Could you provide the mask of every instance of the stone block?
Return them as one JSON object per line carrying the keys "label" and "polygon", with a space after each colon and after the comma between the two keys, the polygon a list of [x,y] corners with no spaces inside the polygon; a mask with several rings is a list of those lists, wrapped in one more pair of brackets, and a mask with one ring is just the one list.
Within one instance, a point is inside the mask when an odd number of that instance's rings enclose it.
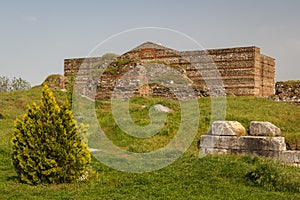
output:
{"label": "stone block", "polygon": [[157,112],[161,112],[166,113],[173,112],[173,110],[160,104],[157,104],[153,106],[153,109],[157,111]]}
{"label": "stone block", "polygon": [[265,122],[253,121],[251,122],[250,123],[250,135],[257,136],[280,136],[281,132],[281,131],[278,127],[273,124],[269,122]]}
{"label": "stone block", "polygon": [[300,163],[300,151],[296,151],[292,150],[294,151],[284,151],[280,153],[279,159],[285,162],[294,163]]}
{"label": "stone block", "polygon": [[276,137],[256,136],[242,136],[238,138],[238,145],[240,149],[248,150],[253,151],[251,150],[262,151],[285,151],[286,149],[285,137]]}
{"label": "stone block", "polygon": [[228,149],[210,148],[201,148],[201,151],[202,155],[211,154],[221,154],[230,153],[230,150]]}
{"label": "stone block", "polygon": [[212,135],[229,136],[234,136],[238,135],[238,136],[242,135],[246,135],[246,131],[245,129],[239,122],[235,121],[214,121],[212,125]]}
{"label": "stone block", "polygon": [[256,151],[285,151],[286,149],[286,145],[284,137],[276,137],[254,136],[243,136],[239,137],[233,136],[224,136],[206,135],[202,135],[200,141],[200,148],[208,148],[229,149],[235,150]]}
{"label": "stone block", "polygon": [[227,149],[237,149],[238,147],[237,138],[239,137],[233,136],[224,136],[206,135],[202,135],[200,141],[200,148],[210,148]]}

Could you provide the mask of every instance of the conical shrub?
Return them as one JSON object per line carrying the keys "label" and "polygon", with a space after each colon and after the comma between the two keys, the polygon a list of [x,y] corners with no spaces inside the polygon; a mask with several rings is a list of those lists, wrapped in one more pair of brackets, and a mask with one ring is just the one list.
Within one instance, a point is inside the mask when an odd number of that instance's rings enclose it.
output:
{"label": "conical shrub", "polygon": [[12,161],[15,169],[21,181],[31,184],[46,183],[60,183],[71,182],[81,177],[86,171],[91,159],[87,146],[82,142],[72,113],[67,102],[61,106],[58,105],[50,89],[45,85],[44,85],[41,97],[40,106],[34,103],[28,107],[27,113],[20,119],[16,119],[14,129],[14,134],[12,140]]}

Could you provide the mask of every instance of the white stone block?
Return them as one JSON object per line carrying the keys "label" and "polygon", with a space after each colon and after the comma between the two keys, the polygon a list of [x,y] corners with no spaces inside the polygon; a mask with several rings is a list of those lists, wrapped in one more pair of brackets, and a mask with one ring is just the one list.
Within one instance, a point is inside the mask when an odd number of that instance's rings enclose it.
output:
{"label": "white stone block", "polygon": [[269,122],[265,122],[253,121],[251,122],[250,123],[250,135],[257,136],[280,136],[281,132],[281,131],[278,127],[273,124]]}
{"label": "white stone block", "polygon": [[253,150],[274,151],[285,151],[286,149],[285,137],[276,137],[256,136],[242,136],[238,138],[238,146],[242,149],[249,150]]}
{"label": "white stone block", "polygon": [[200,147],[203,148],[210,148],[227,149],[234,149],[238,148],[237,137],[235,136],[225,136],[207,135],[202,135],[200,141]]}
{"label": "white stone block", "polygon": [[238,135],[238,136],[242,135],[246,135],[246,131],[245,129],[239,122],[235,121],[214,121],[212,125],[212,135],[232,136],[234,136]]}

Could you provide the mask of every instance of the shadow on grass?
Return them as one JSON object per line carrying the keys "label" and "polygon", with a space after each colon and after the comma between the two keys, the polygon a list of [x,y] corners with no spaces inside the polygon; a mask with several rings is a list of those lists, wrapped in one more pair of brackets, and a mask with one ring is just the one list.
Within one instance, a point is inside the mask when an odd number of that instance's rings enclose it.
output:
{"label": "shadow on grass", "polygon": [[9,176],[5,179],[8,181],[18,181],[19,183],[19,179],[17,175],[11,175],[13,176]]}

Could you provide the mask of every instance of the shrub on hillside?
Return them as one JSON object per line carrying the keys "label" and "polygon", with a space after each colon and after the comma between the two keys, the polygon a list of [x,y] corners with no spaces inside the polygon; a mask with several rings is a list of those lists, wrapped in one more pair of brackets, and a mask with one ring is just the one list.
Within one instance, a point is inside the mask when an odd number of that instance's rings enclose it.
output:
{"label": "shrub on hillside", "polygon": [[58,105],[50,89],[45,84],[44,86],[41,97],[40,106],[34,103],[28,107],[27,113],[22,118],[15,121],[14,134],[12,140],[12,159],[14,167],[21,181],[29,184],[48,183],[58,183],[71,182],[78,179],[85,174],[91,158],[87,147],[81,140],[79,136],[78,128],[75,123],[72,112],[69,108],[68,102],[61,106]]}
{"label": "shrub on hillside", "polygon": [[270,161],[263,163],[259,163],[255,169],[251,171],[246,174],[246,179],[253,185],[257,186],[262,187],[270,191],[282,191],[295,192],[299,193],[300,191],[300,180],[298,174],[294,173],[286,173],[290,171],[289,169],[284,170],[284,166]]}

